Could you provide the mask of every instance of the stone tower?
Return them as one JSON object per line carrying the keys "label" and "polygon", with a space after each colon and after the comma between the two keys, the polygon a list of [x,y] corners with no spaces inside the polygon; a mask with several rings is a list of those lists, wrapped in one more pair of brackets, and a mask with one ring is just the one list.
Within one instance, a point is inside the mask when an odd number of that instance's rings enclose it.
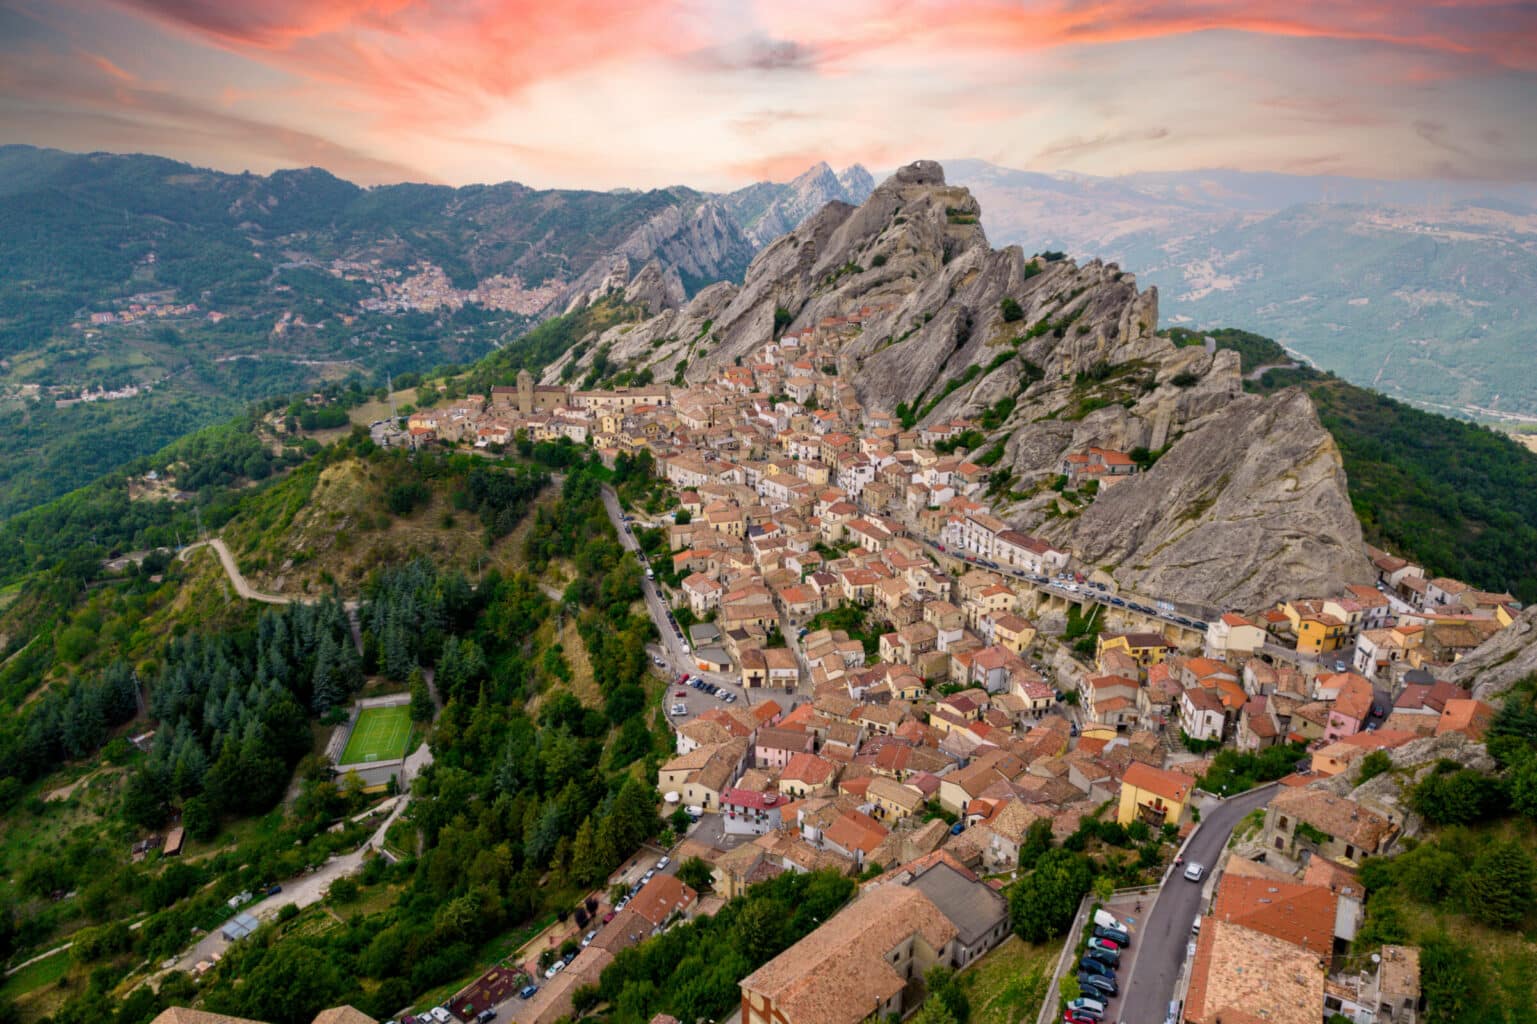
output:
{"label": "stone tower", "polygon": [[527,416],[534,412],[534,382],[531,374],[526,368],[519,371],[516,381],[518,409],[522,415]]}

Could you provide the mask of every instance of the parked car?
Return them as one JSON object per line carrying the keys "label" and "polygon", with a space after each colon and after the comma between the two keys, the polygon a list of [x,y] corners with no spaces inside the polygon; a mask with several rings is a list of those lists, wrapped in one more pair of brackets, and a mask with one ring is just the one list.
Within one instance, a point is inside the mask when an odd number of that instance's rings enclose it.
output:
{"label": "parked car", "polygon": [[1086,954],[1080,961],[1079,967],[1080,971],[1107,977],[1114,977],[1115,972],[1113,967]]}
{"label": "parked car", "polygon": [[1095,948],[1106,949],[1113,952],[1119,953],[1121,949],[1120,945],[1113,940],[1109,939],[1095,937],[1091,937],[1087,944],[1090,949]]}
{"label": "parked car", "polygon": [[1118,985],[1115,978],[1080,971],[1077,975],[1081,991],[1112,997],[1118,995]]}
{"label": "parked car", "polygon": [[587,948],[595,938],[597,933],[596,930],[588,932],[582,939],[580,944],[581,948]]}
{"label": "parked car", "polygon": [[1069,1009],[1064,1011],[1062,1019],[1063,1024],[1097,1024],[1097,1019],[1084,1014],[1077,1013]]}
{"label": "parked car", "polygon": [[656,864],[656,870],[664,870],[670,865],[671,861],[669,856],[664,855]]}
{"label": "parked car", "polygon": [[1184,871],[1184,878],[1189,881],[1196,882],[1200,882],[1204,878],[1205,872],[1203,865],[1195,862],[1191,862],[1186,867]]}
{"label": "parked car", "polygon": [[1130,938],[1127,932],[1120,929],[1098,926],[1094,929],[1093,936],[1097,938],[1108,939],[1115,942],[1122,949],[1128,948],[1130,944]]}
{"label": "parked car", "polygon": [[1092,946],[1086,950],[1086,957],[1095,960],[1112,968],[1118,967],[1120,962],[1120,955],[1118,951],[1109,948]]}
{"label": "parked car", "polygon": [[552,979],[565,968],[566,964],[561,960],[556,960],[546,971],[544,977],[548,980]]}
{"label": "parked car", "polygon": [[487,1008],[479,1013],[476,1018],[478,1024],[486,1024],[497,1016],[495,1008]]}
{"label": "parked car", "polygon": [[1089,997],[1080,997],[1068,1003],[1068,1009],[1079,1014],[1085,1014],[1096,1020],[1101,1019],[1106,1011],[1106,1007],[1103,1002]]}
{"label": "parked car", "polygon": [[654,878],[656,872],[654,870],[649,870],[642,876],[642,884],[649,882]]}
{"label": "parked car", "polygon": [[282,892],[282,886],[274,884],[268,887],[265,891],[265,895],[270,897],[271,896],[276,895]]}
{"label": "parked car", "polygon": [[518,993],[519,998],[525,999],[529,999],[538,992],[538,986],[533,984],[529,984],[520,989]]}

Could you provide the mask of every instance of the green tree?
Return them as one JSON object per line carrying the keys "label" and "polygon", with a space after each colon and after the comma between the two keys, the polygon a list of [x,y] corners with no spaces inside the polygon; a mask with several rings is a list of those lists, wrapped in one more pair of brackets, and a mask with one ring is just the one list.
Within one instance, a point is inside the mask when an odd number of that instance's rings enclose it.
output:
{"label": "green tree", "polygon": [[1532,856],[1514,840],[1502,840],[1487,846],[1475,859],[1463,882],[1467,914],[1500,928],[1515,928],[1523,921],[1534,897],[1534,866]]}
{"label": "green tree", "polygon": [[712,872],[708,864],[699,857],[695,856],[685,859],[679,866],[677,872],[678,879],[697,891],[703,891],[711,887],[713,882]]}
{"label": "green tree", "polygon": [[963,985],[958,980],[953,969],[943,965],[937,965],[929,970],[925,977],[925,982],[928,989],[930,1001],[937,999],[943,1003],[951,1018],[958,1024],[968,1024],[971,1014],[971,1006]]}
{"label": "green tree", "polygon": [[1061,935],[1071,923],[1079,902],[1089,890],[1093,878],[1090,863],[1084,856],[1065,849],[1052,849],[1040,857],[1033,872],[1015,886],[1010,896],[1010,912],[1012,925],[1017,935],[1027,942],[1042,942]]}
{"label": "green tree", "polygon": [[581,824],[572,843],[570,874],[571,879],[579,885],[588,886],[598,883],[609,873],[607,867],[600,859],[592,820],[589,816]]}
{"label": "green tree", "polygon": [[413,721],[419,723],[426,723],[432,720],[436,709],[424,675],[419,667],[412,669],[409,677],[410,693],[410,716]]}
{"label": "green tree", "polygon": [[1384,750],[1373,750],[1362,759],[1360,775],[1358,784],[1363,783],[1390,770],[1392,766],[1391,756]]}

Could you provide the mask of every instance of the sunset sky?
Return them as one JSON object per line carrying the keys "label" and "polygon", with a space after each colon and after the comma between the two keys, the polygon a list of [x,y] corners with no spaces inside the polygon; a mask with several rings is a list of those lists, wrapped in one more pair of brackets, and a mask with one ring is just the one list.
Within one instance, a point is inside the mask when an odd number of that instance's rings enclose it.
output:
{"label": "sunset sky", "polygon": [[514,179],[541,186],[642,187],[681,183],[713,189],[792,176],[818,160],[884,169],[920,157],[978,157],[1011,167],[1104,174],[1214,167],[1377,177],[1537,181],[1537,4],[1468,0],[1259,0],[1245,4],[1195,0],[619,0],[0,0],[0,140],[72,149],[152,152],[235,172],[315,164],[363,184],[410,180],[457,184]]}

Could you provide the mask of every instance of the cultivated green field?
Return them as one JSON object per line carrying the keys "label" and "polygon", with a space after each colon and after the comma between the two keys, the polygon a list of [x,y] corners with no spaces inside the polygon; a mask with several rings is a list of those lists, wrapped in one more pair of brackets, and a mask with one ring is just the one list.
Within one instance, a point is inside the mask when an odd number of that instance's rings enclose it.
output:
{"label": "cultivated green field", "polygon": [[404,756],[411,731],[411,723],[407,704],[389,707],[375,707],[363,709],[346,745],[341,760],[342,764],[389,760]]}

